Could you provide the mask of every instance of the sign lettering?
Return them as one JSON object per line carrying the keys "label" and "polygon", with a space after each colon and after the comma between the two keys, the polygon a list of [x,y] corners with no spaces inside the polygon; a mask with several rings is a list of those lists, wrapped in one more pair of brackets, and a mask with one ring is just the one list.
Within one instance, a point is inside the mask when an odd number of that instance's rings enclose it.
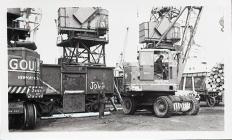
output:
{"label": "sign lettering", "polygon": [[36,61],[22,59],[18,59],[12,58],[14,59],[10,59],[9,62],[9,69],[14,70],[22,70],[35,71],[39,71],[40,69],[39,70],[39,65],[40,65],[38,60]]}
{"label": "sign lettering", "polygon": [[95,89],[93,90],[100,89],[104,89],[105,87],[105,86],[104,82],[91,82],[90,87],[91,90]]}

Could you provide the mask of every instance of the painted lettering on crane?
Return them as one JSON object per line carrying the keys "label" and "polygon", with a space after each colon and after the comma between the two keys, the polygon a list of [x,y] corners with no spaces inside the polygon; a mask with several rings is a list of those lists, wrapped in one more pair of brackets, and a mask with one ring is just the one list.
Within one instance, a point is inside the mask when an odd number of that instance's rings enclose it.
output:
{"label": "painted lettering on crane", "polygon": [[104,89],[105,87],[105,86],[104,82],[91,82],[90,84],[90,88],[91,90],[95,90]]}
{"label": "painted lettering on crane", "polygon": [[8,69],[11,70],[16,70],[31,71],[38,71],[40,70],[39,66],[40,65],[39,62],[38,58],[37,60],[29,60],[21,59],[11,58],[13,59],[9,59],[8,62],[9,66]]}

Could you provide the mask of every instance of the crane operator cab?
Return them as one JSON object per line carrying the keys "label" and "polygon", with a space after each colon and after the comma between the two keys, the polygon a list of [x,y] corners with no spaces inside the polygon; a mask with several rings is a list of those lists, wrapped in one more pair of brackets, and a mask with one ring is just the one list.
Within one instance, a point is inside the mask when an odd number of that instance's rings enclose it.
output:
{"label": "crane operator cab", "polygon": [[161,79],[166,80],[168,77],[168,65],[167,58],[168,58],[166,53],[163,53],[159,51],[154,51],[154,78],[157,79]]}
{"label": "crane operator cab", "polygon": [[171,59],[172,55],[173,56],[170,50],[166,49],[144,49],[139,51],[139,62],[140,76],[140,80],[148,81],[151,80],[151,81],[156,80],[168,80],[173,79],[173,69],[174,59]]}

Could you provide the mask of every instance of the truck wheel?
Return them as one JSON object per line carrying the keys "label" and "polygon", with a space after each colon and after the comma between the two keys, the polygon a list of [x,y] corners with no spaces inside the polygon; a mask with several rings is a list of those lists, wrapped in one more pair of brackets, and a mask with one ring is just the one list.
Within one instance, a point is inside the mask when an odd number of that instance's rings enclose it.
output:
{"label": "truck wheel", "polygon": [[24,105],[24,128],[27,129],[31,129],[35,128],[37,119],[37,111],[35,105],[30,103],[28,103]]}
{"label": "truck wheel", "polygon": [[216,102],[215,98],[210,96],[209,96],[207,97],[206,98],[206,102],[209,107],[211,107],[215,106]]}
{"label": "truck wheel", "polygon": [[162,97],[158,97],[154,102],[153,107],[155,115],[160,118],[163,118],[171,116],[171,115],[173,112],[173,108],[172,101],[166,96],[160,96]]}
{"label": "truck wheel", "polygon": [[193,97],[189,97],[190,99],[191,104],[190,109],[189,111],[185,112],[185,114],[190,115],[197,115],[199,113],[200,107],[199,101]]}
{"label": "truck wheel", "polygon": [[135,103],[135,101],[133,97],[124,97],[123,100],[123,112],[128,115],[129,113],[131,115],[135,113],[136,108]]}

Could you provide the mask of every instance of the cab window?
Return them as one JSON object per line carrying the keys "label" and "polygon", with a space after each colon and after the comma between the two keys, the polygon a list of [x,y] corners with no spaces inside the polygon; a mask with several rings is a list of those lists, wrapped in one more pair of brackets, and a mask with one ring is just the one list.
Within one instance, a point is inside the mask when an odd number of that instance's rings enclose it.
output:
{"label": "cab window", "polygon": [[182,77],[181,80],[179,89],[182,90],[183,90],[183,87],[184,77]]}
{"label": "cab window", "polygon": [[140,60],[139,58],[140,62],[140,65],[153,65],[153,52],[140,52]]}
{"label": "cab window", "polygon": [[200,77],[195,77],[194,80],[195,89],[198,90],[204,90],[204,77],[202,76]]}
{"label": "cab window", "polygon": [[192,83],[192,78],[190,77],[186,77],[186,82],[185,89],[188,90],[193,90]]}

